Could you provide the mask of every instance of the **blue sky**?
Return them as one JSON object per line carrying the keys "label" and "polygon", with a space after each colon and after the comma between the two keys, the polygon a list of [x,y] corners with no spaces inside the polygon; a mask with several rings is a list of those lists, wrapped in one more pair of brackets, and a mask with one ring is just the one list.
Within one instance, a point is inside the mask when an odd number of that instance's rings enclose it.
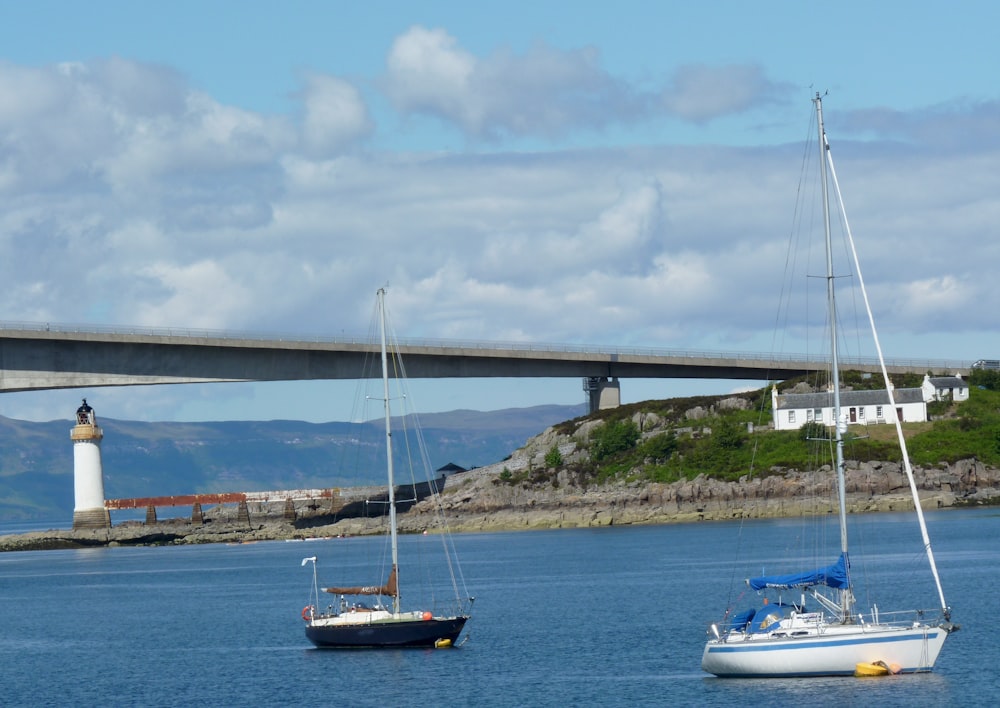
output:
{"label": "blue sky", "polygon": [[[778,285],[814,90],[829,91],[824,108],[841,179],[889,357],[969,360],[1000,355],[995,315],[1000,299],[991,286],[998,257],[1000,102],[994,74],[1000,58],[993,35],[1000,19],[995,3],[842,2],[827,6],[796,2],[453,3],[3,2],[0,10],[0,267],[7,289],[0,320],[322,334],[366,331],[375,290],[387,282],[401,336],[765,352],[772,346]],[[351,399],[346,383],[287,383],[4,394],[0,415],[41,420],[69,417],[84,392],[104,416],[155,420],[266,419],[346,420]],[[414,383],[423,410],[488,409],[583,401],[580,381],[463,381]],[[624,400],[727,391],[733,382],[625,382]]]}

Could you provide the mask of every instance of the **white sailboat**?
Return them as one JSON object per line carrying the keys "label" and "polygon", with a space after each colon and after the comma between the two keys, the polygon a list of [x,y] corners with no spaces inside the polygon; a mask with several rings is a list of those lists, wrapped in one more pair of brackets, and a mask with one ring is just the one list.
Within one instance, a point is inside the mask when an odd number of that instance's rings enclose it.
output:
{"label": "white sailboat", "polygon": [[[937,590],[939,609],[931,611],[884,612],[875,605],[870,609],[859,608],[854,597],[848,541],[845,486],[844,437],[846,426],[840,413],[840,381],[829,202],[829,182],[832,178],[841,211],[843,206],[823,122],[822,99],[818,93],[814,100],[818,126],[824,224],[826,237],[827,297],[831,335],[831,382],[835,419],[832,434],[839,510],[840,552],[836,562],[807,572],[750,578],[747,582],[753,590],[778,594],[773,603],[765,596],[763,607],[727,615],[724,621],[711,625],[701,664],[704,671],[722,677],[782,677],[924,672],[932,669],[948,635],[959,627],[951,623],[951,608],[946,604],[900,423],[896,415],[896,432],[929,567]],[[896,407],[849,228],[847,234],[892,412]]]}
{"label": "white sailboat", "polygon": [[[396,493],[392,439],[389,380],[389,358],[386,329],[385,290],[379,289],[377,298],[381,351],[381,365],[384,403],[385,449],[387,465],[388,512],[391,555],[391,566],[385,583],[380,585],[318,587],[315,557],[305,558],[301,564],[313,563],[313,583],[309,604],[302,611],[306,636],[317,648],[359,648],[450,647],[457,641],[470,615],[473,598],[461,599],[450,557],[448,563],[455,595],[453,612],[435,613],[429,608],[405,611],[401,609]],[[340,601],[324,610],[318,609],[320,590],[340,597]],[[346,598],[358,596],[375,598],[367,602],[348,602]],[[392,601],[388,608],[384,601]]]}

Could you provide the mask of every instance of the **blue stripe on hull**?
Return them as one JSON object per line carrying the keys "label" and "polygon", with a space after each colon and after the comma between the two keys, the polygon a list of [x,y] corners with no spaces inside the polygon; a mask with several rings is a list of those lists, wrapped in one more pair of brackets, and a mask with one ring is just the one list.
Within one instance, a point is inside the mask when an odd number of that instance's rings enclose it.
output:
{"label": "blue stripe on hull", "polygon": [[[706,646],[703,669],[721,678],[783,678],[829,676],[850,676],[854,674],[854,664],[864,660],[863,655],[872,649],[853,652],[852,648],[871,647],[884,647],[892,654],[898,654],[890,649],[891,645],[900,646],[903,654],[910,657],[909,661],[915,660],[914,648],[901,646],[909,642],[926,644],[941,639],[942,630],[936,629],[923,632],[907,630],[896,636],[890,633],[838,638],[809,637],[739,642]],[[934,664],[932,660],[930,665],[902,666],[900,673],[916,673],[929,672]],[[817,671],[815,662],[822,657],[820,664],[829,665],[831,659],[834,666]],[[825,650],[842,653],[835,659],[824,654]],[[796,664],[805,670],[794,671]],[[752,671],[747,663],[757,665]],[[757,662],[752,657],[760,657]],[[850,659],[855,654],[857,659]]]}
{"label": "blue stripe on hull", "polygon": [[[709,654],[718,653],[745,653],[773,651],[806,650],[821,647],[827,647],[851,645],[880,644],[894,642],[923,641],[924,637],[904,636],[873,636],[869,638],[856,638],[833,640],[813,641],[803,640],[792,640],[775,644],[750,644],[709,646],[707,650]],[[937,639],[938,632],[927,632],[926,639]],[[808,641],[808,643],[796,646],[796,642],[803,642]]]}

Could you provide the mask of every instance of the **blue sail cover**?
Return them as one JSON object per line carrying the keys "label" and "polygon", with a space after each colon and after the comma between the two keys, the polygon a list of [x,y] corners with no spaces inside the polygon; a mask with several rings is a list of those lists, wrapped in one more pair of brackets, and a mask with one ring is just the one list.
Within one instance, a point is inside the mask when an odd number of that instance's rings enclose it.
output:
{"label": "blue sail cover", "polygon": [[732,617],[724,628],[725,632],[734,631],[740,631],[746,628],[754,618],[756,611],[753,607]]}
{"label": "blue sail cover", "polygon": [[749,585],[756,590],[762,590],[766,588],[775,588],[782,589],[820,585],[824,585],[837,589],[844,589],[849,587],[849,565],[846,553],[842,553],[836,563],[809,572],[781,575],[756,577],[748,580]]}

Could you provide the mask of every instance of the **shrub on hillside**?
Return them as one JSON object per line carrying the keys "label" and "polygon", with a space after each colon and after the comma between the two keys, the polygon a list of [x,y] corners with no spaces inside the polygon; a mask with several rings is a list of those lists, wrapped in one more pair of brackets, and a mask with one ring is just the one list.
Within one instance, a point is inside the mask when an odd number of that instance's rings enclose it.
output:
{"label": "shrub on hillside", "polygon": [[652,436],[643,442],[639,449],[640,456],[657,462],[669,460],[678,448],[678,441],[675,433],[672,430]]}
{"label": "shrub on hillside", "polygon": [[593,461],[599,462],[619,453],[629,450],[635,447],[640,435],[637,425],[631,419],[627,420],[610,421],[598,428],[591,434],[590,445],[590,454]]}

